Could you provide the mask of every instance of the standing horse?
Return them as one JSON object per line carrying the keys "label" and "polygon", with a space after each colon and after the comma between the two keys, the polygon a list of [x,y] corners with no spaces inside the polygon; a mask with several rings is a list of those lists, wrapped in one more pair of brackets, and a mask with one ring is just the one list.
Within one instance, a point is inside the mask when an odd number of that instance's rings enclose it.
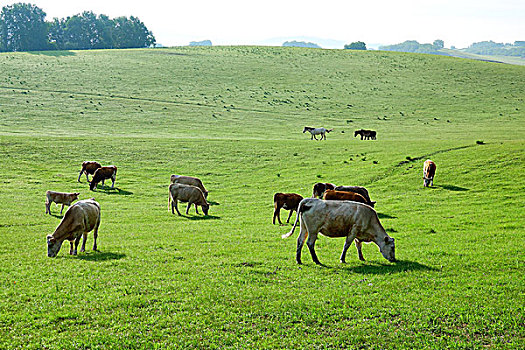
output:
{"label": "standing horse", "polygon": [[304,134],[307,131],[311,133],[311,139],[314,140],[312,139],[318,140],[315,136],[317,135],[321,135],[321,137],[319,140],[323,140],[324,138],[326,141],[326,133],[333,131],[333,129],[319,128],[305,127],[303,131]]}
{"label": "standing horse", "polygon": [[361,136],[361,140],[365,139],[366,140],[370,139],[375,140],[376,138],[377,132],[372,130],[371,130],[359,129],[361,130],[356,130],[354,134],[354,137],[356,137],[359,135]]}

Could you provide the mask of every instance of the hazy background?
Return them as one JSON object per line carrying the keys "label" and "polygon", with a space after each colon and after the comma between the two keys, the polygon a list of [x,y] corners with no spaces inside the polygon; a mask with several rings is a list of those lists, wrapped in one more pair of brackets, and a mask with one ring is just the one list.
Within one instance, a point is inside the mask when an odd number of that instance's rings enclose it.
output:
{"label": "hazy background", "polygon": [[[369,48],[411,40],[416,40],[422,43],[431,43],[436,39],[444,40],[446,47],[464,48],[475,42],[489,40],[508,43],[525,39],[525,1],[521,0],[450,0],[430,1],[400,0],[396,1],[370,0],[365,2],[292,0],[268,0],[258,3],[235,0],[212,1],[208,0],[176,1],[94,0],[87,1],[55,0],[23,0],[41,7],[47,14],[47,20],[57,17],[62,18],[89,11],[114,17],[121,16],[136,16],[154,33],[157,43],[167,46],[187,45],[190,41],[211,40],[214,45],[237,45],[241,44],[280,45],[287,40],[313,41],[326,48],[342,48],[344,44],[363,40]],[[0,7],[20,1],[0,1]]]}

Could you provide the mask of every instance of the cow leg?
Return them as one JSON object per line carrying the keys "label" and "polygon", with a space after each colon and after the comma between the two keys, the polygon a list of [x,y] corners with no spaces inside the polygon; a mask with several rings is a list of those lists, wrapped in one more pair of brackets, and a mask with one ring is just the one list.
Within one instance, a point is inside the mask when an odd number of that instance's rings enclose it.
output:
{"label": "cow leg", "polygon": [[70,250],[69,254],[72,255],[74,255],[74,242],[72,241],[70,241]]}
{"label": "cow leg", "polygon": [[199,215],[198,208],[197,204],[195,202],[194,206],[195,205],[196,214]]}
{"label": "cow leg", "polygon": [[317,233],[311,232],[310,233],[306,243],[308,247],[314,263],[318,265],[321,265],[320,261],[319,261],[314,248],[317,237]]}
{"label": "cow leg", "polygon": [[282,223],[280,217],[280,212],[281,206],[280,208],[277,204],[275,207],[273,218],[273,224],[275,224],[275,219],[277,218],[280,225],[282,225]]}
{"label": "cow leg", "polygon": [[87,182],[90,183],[90,181],[88,177],[88,173],[86,171],[85,173]]}
{"label": "cow leg", "polygon": [[73,255],[77,255],[77,250],[81,237],[80,235],[75,239],[74,244],[74,248],[72,256]]}
{"label": "cow leg", "polygon": [[175,199],[172,203],[172,212],[173,210],[173,204],[175,208],[175,211],[176,209],[178,215],[181,216],[181,215],[178,209],[178,201],[176,200]]}
{"label": "cow leg", "polygon": [[61,209],[60,214],[62,215],[63,210],[64,206],[64,205],[63,203]]}
{"label": "cow leg", "polygon": [[364,261],[366,261],[365,260],[362,253],[362,242],[357,239],[355,239],[355,242],[358,254],[359,260]]}
{"label": "cow leg", "polygon": [[102,179],[101,184],[102,182],[102,186],[104,189],[104,185],[105,179]]}
{"label": "cow leg", "polygon": [[114,186],[116,180],[116,176],[115,174],[111,177],[112,181],[112,185],[111,187],[113,190]]}
{"label": "cow leg", "polygon": [[191,206],[191,204],[192,203],[188,202],[186,210],[186,215],[190,214],[189,213],[189,210]]}
{"label": "cow leg", "polygon": [[346,263],[346,255],[347,251],[351,245],[355,238],[357,232],[357,228],[354,226],[349,234],[346,239],[342,253],[340,258],[340,262],[342,263]]}
{"label": "cow leg", "polygon": [[80,179],[83,172],[83,170],[81,170],[78,177],[77,182],[80,182]]}
{"label": "cow leg", "polygon": [[293,213],[293,210],[290,210],[290,212],[288,218],[286,222],[288,224]]}
{"label": "cow leg", "polygon": [[48,212],[51,216],[50,209],[50,205],[51,203],[47,201],[46,200],[45,206],[46,204],[46,214],[48,214]]}
{"label": "cow leg", "polygon": [[98,230],[100,223],[100,221],[98,221],[94,229],[94,233],[93,234],[94,238],[93,251],[97,251],[97,242],[98,234]]}
{"label": "cow leg", "polygon": [[83,238],[81,247],[80,252],[85,252],[85,246],[87,239],[87,234],[85,231],[82,236],[82,238]]}
{"label": "cow leg", "polygon": [[308,236],[308,232],[306,226],[303,221],[304,220],[301,220],[300,227],[300,232],[297,240],[296,261],[298,264],[302,264],[301,257],[301,251],[307,236]]}

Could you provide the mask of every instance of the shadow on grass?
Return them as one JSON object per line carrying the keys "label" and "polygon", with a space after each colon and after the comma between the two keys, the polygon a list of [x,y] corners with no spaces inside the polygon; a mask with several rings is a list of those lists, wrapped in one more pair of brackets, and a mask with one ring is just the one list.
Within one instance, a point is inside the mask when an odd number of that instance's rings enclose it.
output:
{"label": "shadow on grass", "polygon": [[435,186],[438,188],[440,187],[446,190],[453,191],[469,191],[469,189],[467,188],[457,186],[453,185],[448,185],[444,184],[440,186]]}
{"label": "shadow on grass", "polygon": [[210,206],[220,205],[220,203],[212,201],[207,201]]}
{"label": "shadow on grass", "polygon": [[64,56],[75,56],[76,54],[75,52],[64,50],[60,50],[56,51],[30,51],[27,53],[35,55],[41,55],[57,57]]}
{"label": "shadow on grass", "polygon": [[181,215],[184,217],[190,220],[216,220],[222,218],[219,216],[208,215],[202,216],[195,216]]}
{"label": "shadow on grass", "polygon": [[120,189],[121,188],[112,188],[109,186],[105,186],[107,185],[101,186],[97,185],[97,192],[100,192],[111,195],[133,195],[133,192],[128,191]]}
{"label": "shadow on grass", "polygon": [[399,273],[411,271],[439,271],[439,269],[416,262],[412,261],[402,260],[398,260],[394,263],[388,264],[383,264],[366,262],[361,265],[344,267],[343,270],[354,273],[363,274],[386,274]]}
{"label": "shadow on grass", "polygon": [[81,253],[77,255],[77,259],[81,260],[92,261],[97,261],[118,260],[123,258],[127,256],[126,255],[121,253],[103,252],[97,251],[93,252],[94,251],[87,253]]}
{"label": "shadow on grass", "polygon": [[55,214],[51,213],[50,215],[56,218],[61,219],[65,216],[61,214]]}
{"label": "shadow on grass", "polygon": [[380,213],[378,212],[377,214],[380,219],[394,219],[398,218],[396,216],[392,216],[388,214]]}

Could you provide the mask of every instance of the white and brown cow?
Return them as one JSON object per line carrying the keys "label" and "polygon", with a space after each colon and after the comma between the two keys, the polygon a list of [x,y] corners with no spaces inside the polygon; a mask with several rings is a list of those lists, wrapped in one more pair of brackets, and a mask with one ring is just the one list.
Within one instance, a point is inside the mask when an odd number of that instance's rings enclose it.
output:
{"label": "white and brown cow", "polygon": [[77,181],[80,182],[81,175],[84,173],[88,182],[90,182],[87,174],[92,175],[93,175],[97,169],[101,167],[101,164],[95,161],[85,161],[82,163],[82,167],[78,177]]}
{"label": "white and brown cow", "polygon": [[297,241],[296,262],[301,265],[301,251],[307,237],[307,244],[314,262],[320,264],[314,248],[317,237],[319,233],[329,237],[346,237],[346,239],[340,261],[345,264],[346,252],[355,239],[360,261],[364,260],[361,250],[362,242],[374,242],[379,248],[384,258],[392,262],[395,262],[395,248],[394,239],[388,236],[381,224],[375,210],[367,205],[350,201],[328,201],[312,198],[305,198],[301,202],[298,209],[298,214],[292,230],[286,234],[282,235],[283,239],[292,235],[300,218],[300,233]]}
{"label": "white and brown cow", "polygon": [[104,186],[104,182],[107,178],[112,180],[112,184],[111,188],[114,188],[114,186],[116,178],[117,171],[117,167],[113,165],[109,166],[106,166],[98,168],[95,172],[93,176],[92,180],[90,184],[90,190],[94,190],[97,186],[99,182],[102,182],[103,187]]}
{"label": "white and brown cow", "polygon": [[436,168],[436,164],[431,160],[429,159],[424,162],[423,173],[423,180],[424,178],[423,186],[426,187],[433,186],[433,177],[434,179]]}
{"label": "white and brown cow", "polygon": [[205,198],[207,198],[208,194],[208,192],[205,188],[202,182],[199,178],[190,176],[186,176],[173,174],[170,178],[171,183],[179,183],[183,184],[190,185],[197,187],[203,192]]}
{"label": "white and brown cow", "polygon": [[45,204],[46,208],[46,214],[51,214],[50,207],[53,202],[57,205],[62,203],[60,214],[62,214],[65,205],[70,206],[72,202],[78,199],[79,193],[69,193],[50,191],[46,191],[46,200]]}
{"label": "white and brown cow", "polygon": [[100,205],[93,199],[82,200],[77,202],[67,210],[63,218],[53,234],[47,236],[48,257],[55,257],[58,253],[64,240],[70,241],[70,255],[76,255],[79,242],[81,237],[83,237],[81,252],[85,252],[85,246],[87,238],[87,233],[94,230],[94,239],[93,250],[97,251],[97,244],[98,230],[100,223]]}
{"label": "white and brown cow", "polygon": [[300,202],[303,198],[301,195],[293,193],[275,193],[274,198],[274,205],[273,224],[275,224],[275,219],[277,218],[280,225],[282,224],[280,217],[280,209],[282,208],[290,211],[288,218],[286,223],[288,223],[294,211],[297,211],[297,208]]}

